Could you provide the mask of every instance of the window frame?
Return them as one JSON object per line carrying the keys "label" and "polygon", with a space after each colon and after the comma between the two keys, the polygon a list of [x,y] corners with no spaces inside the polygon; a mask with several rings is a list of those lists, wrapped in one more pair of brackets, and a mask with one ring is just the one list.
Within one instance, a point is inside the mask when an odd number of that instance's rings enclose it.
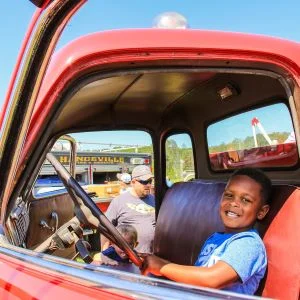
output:
{"label": "window frame", "polygon": [[189,131],[185,130],[174,129],[169,131],[163,136],[161,150],[162,148],[162,163],[163,161],[162,168],[162,183],[165,189],[171,188],[169,187],[168,187],[165,179],[167,175],[167,154],[166,143],[169,138],[174,135],[182,134],[186,134],[189,136],[191,143],[192,149],[192,153],[194,165],[194,172],[195,174],[194,179],[197,179],[198,177],[197,160],[194,141],[193,136]]}

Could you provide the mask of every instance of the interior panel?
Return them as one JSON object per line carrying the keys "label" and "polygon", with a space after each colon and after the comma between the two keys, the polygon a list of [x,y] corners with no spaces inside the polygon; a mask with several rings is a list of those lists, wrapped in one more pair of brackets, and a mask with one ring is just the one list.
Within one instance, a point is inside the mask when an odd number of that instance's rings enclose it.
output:
{"label": "interior panel", "polygon": [[[74,216],[74,205],[70,195],[66,193],[65,194],[43,198],[36,199],[32,197],[29,203],[29,217],[30,221],[28,231],[27,233],[26,246],[31,249],[34,248],[44,241],[53,234],[55,229],[60,227],[68,221]],[[75,254],[75,247],[71,247],[64,250],[56,250],[52,253],[58,256],[72,258]],[[56,220],[55,214],[57,214],[57,218]]]}

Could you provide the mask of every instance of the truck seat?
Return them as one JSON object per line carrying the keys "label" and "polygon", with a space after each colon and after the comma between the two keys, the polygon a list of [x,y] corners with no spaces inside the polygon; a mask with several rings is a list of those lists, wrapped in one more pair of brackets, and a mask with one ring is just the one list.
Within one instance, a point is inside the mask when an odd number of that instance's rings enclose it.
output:
{"label": "truck seat", "polygon": [[[223,226],[219,214],[219,204],[226,183],[218,182],[209,182],[197,180],[197,181],[178,183],[173,185],[166,194],[159,212],[157,222],[154,241],[154,254],[179,264],[193,265],[198,255],[202,245],[209,235],[216,231],[223,231]],[[268,268],[267,273],[257,293],[266,297],[295,300],[299,299],[300,287],[300,230],[300,191],[297,187],[286,185],[275,185],[273,189],[273,195],[271,208],[266,218],[258,224],[257,228],[264,240],[268,256]]]}

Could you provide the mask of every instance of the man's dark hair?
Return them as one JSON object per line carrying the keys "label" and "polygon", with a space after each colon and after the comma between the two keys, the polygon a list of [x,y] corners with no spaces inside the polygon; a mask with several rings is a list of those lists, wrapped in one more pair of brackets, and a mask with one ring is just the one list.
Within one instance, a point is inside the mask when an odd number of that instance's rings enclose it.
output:
{"label": "man's dark hair", "polygon": [[266,204],[270,204],[272,188],[272,184],[270,179],[259,169],[255,168],[240,168],[242,169],[238,169],[231,175],[230,179],[234,178],[236,176],[240,176],[244,175],[249,177],[261,185],[262,189],[262,192],[261,190],[263,200]]}

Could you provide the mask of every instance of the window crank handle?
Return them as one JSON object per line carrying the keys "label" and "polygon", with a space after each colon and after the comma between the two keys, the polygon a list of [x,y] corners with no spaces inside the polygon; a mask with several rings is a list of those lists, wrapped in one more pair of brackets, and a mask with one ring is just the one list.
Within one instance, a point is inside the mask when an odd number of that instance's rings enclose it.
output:
{"label": "window crank handle", "polygon": [[39,224],[41,227],[46,228],[52,231],[53,233],[55,229],[53,228],[55,227],[50,227],[45,220],[41,220]]}

